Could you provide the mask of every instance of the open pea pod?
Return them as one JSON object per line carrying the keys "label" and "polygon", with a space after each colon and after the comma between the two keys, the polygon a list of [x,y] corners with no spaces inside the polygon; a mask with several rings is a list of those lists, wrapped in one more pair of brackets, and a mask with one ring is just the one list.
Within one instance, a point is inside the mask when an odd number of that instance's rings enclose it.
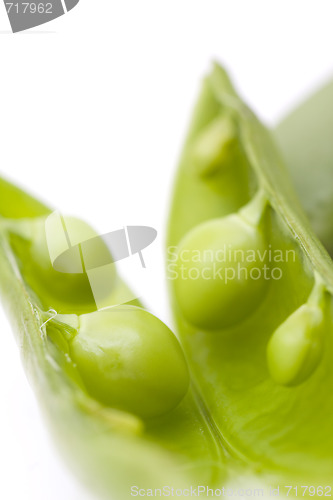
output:
{"label": "open pea pod", "polygon": [[[86,275],[61,275],[52,268],[45,239],[45,225],[51,210],[5,181],[0,180],[0,289],[18,338],[26,368],[57,442],[74,470],[105,498],[131,498],[131,488],[187,487],[199,484],[220,488],[242,476],[253,476],[275,485],[291,481],[317,484],[326,481],[332,468],[331,438],[332,402],[331,345],[332,315],[331,311],[332,263],[308,227],[268,133],[239,99],[222,69],[217,66],[205,82],[183,156],[177,182],[169,234],[169,276],[176,299],[174,305],[181,338],[191,372],[191,386],[187,394],[187,370],[177,343],[169,330],[135,301],[131,307],[114,308],[113,312],[98,311]],[[69,218],[62,221],[70,229],[69,237],[95,238],[94,232],[81,222]],[[116,358],[144,376],[130,383],[119,375],[114,348],[116,343]],[[122,297],[127,288],[117,275],[110,275],[112,285],[109,300]],[[240,277],[236,277],[238,260],[245,256]],[[219,282],[220,276],[228,268],[227,283]],[[183,280],[174,279],[179,272],[185,273]],[[215,255],[218,259],[218,268],[213,267]],[[210,287],[210,277],[213,272],[214,286]],[[187,265],[192,252],[193,266]],[[203,267],[200,260],[207,250]]]}
{"label": "open pea pod", "polygon": [[294,192],[289,177],[270,133],[239,98],[222,68],[216,65],[204,80],[176,177],[168,227],[167,250],[167,267],[172,304],[178,331],[190,368],[192,379],[215,435],[228,444],[232,457],[237,457],[244,465],[245,470],[281,487],[282,493],[285,485],[314,485],[319,488],[330,484],[333,470],[333,336],[333,263],[323,246],[315,236]]}
{"label": "open pea pod", "polygon": [[291,174],[297,193],[308,216],[314,230],[332,257],[333,255],[333,142],[332,138],[333,124],[333,82],[331,81],[303,102],[280,122],[276,128],[274,134]]}
{"label": "open pea pod", "polygon": [[[54,270],[50,258],[55,246],[63,250],[75,241],[99,241],[92,229],[80,220],[64,217],[59,220],[67,231],[58,231],[54,215],[48,208],[6,181],[0,179],[0,289],[5,307],[14,328],[26,370],[56,441],[73,470],[103,498],[131,498],[131,487],[135,495],[139,488],[184,487],[199,481],[203,484],[220,484],[226,476],[226,451],[217,441],[192,388],[188,388],[189,382],[187,365],[178,340],[162,322],[145,310],[133,299],[130,304],[97,310],[87,274],[75,269],[79,262],[73,254],[77,245],[72,246],[67,259],[61,261],[63,266],[68,265],[67,273]],[[128,289],[116,274],[111,274],[106,293],[110,293],[109,303],[118,303]],[[101,242],[95,247],[89,246],[91,259],[99,252],[106,258],[106,250]],[[81,243],[81,256],[85,247]]]}

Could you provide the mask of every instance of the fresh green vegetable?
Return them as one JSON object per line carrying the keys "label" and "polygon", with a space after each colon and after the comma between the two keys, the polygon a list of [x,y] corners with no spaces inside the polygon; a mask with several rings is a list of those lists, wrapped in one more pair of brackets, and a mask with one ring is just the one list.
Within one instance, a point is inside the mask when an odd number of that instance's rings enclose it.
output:
{"label": "fresh green vegetable", "polygon": [[[195,385],[219,434],[229,443],[234,455],[241,457],[248,470],[257,471],[263,477],[279,484],[329,484],[333,467],[333,439],[331,431],[333,420],[333,371],[332,318],[333,263],[320,242],[316,239],[293,191],[289,177],[270,134],[240,100],[222,68],[217,65],[203,83],[203,89],[195,111],[176,177],[168,230],[168,267],[171,297],[177,327]],[[229,122],[227,133],[216,125]]]}
{"label": "fresh green vegetable", "polygon": [[[142,309],[131,306],[119,307],[99,311],[80,316],[77,328],[77,333],[69,342],[70,356],[76,364],[79,372],[90,394],[108,407],[118,408],[146,418],[164,415],[177,406],[187,392],[188,386],[188,372],[184,357],[178,342],[170,330],[154,316]],[[60,319],[66,323],[66,316]]]}
{"label": "fresh green vegetable", "polygon": [[[51,210],[7,182],[0,179],[0,290],[20,344],[26,369],[57,442],[74,470],[97,492],[106,498],[131,498],[131,487],[153,489],[169,485],[175,489],[201,485],[218,488],[237,483],[239,477],[246,483],[327,485],[333,465],[332,329],[333,263],[313,234],[298,202],[270,135],[237,96],[223,69],[216,65],[205,80],[178,172],[170,218],[168,241],[168,268],[174,311],[185,358],[178,342],[169,329],[137,303],[98,311],[86,275],[57,273],[52,267],[47,244],[59,245],[58,236],[51,231],[46,240],[45,223]],[[92,229],[78,219],[64,218],[70,236],[78,242],[95,235]],[[116,303],[126,286],[115,273],[111,278],[108,300]]]}
{"label": "fresh green vegetable", "polygon": [[[263,271],[266,259],[259,256],[267,254],[268,245],[263,228],[259,227],[265,209],[266,199],[262,200],[259,192],[259,200],[255,199],[253,204],[247,205],[237,214],[232,214],[220,219],[213,219],[200,224],[188,232],[181,241],[178,252],[175,289],[177,301],[184,315],[192,325],[209,329],[217,329],[232,325],[243,320],[253,312],[261,303],[266,292],[267,280],[257,278]],[[234,258],[227,262],[224,258],[216,273],[216,266],[219,254],[223,259],[225,253],[234,253]],[[238,267],[244,253],[249,251],[253,254],[253,258],[242,263],[242,272],[238,274]]]}
{"label": "fresh green vegetable", "polygon": [[331,81],[302,103],[278,125],[275,131],[275,137],[287,164],[290,169],[293,181],[303,206],[317,235],[327,249],[331,256],[333,256],[333,142],[332,138],[333,122],[333,82]]}
{"label": "fresh green vegetable", "polygon": [[323,293],[322,286],[315,286],[313,297],[310,296],[308,303],[301,306],[280,325],[274,333],[268,344],[267,351],[269,369],[272,377],[279,385],[292,386],[298,385],[306,380],[314,371],[322,359],[324,344],[327,328],[329,328],[325,320],[325,305],[323,302]]}
{"label": "fresh green vegetable", "polygon": [[[57,442],[67,461],[86,483],[104,498],[130,498],[131,487],[155,488],[170,484],[174,487],[188,485],[199,481],[203,484],[220,484],[225,476],[224,463],[226,452],[223,447],[218,447],[195,393],[189,385],[187,364],[177,339],[164,324],[134,301],[130,304],[97,311],[93,296],[88,284],[86,275],[58,273],[52,267],[47,248],[45,226],[50,210],[8,182],[0,179],[0,286],[4,304],[14,327],[26,369]],[[83,222],[72,218],[63,218],[72,242],[96,236],[95,232]],[[115,302],[127,287],[118,276],[114,276],[109,292],[109,303]],[[51,226],[51,244],[61,244],[61,235],[53,234]]]}

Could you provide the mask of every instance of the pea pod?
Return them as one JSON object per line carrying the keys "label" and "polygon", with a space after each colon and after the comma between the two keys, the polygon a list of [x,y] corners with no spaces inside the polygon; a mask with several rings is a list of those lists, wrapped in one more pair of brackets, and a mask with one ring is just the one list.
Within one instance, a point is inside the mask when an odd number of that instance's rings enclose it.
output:
{"label": "pea pod", "polygon": [[[331,431],[333,421],[332,318],[333,263],[323,246],[315,236],[295,194],[288,174],[271,134],[256,118],[237,95],[224,70],[216,64],[211,73],[205,78],[180,161],[175,182],[168,228],[167,249],[170,292],[177,329],[188,360],[193,381],[214,424],[216,432],[229,444],[233,456],[241,457],[246,471],[256,471],[261,478],[275,484],[329,484],[333,464],[333,439]],[[231,122],[227,133],[215,124]]]}
{"label": "pea pod", "polygon": [[[98,311],[85,275],[58,273],[52,267],[45,240],[45,222],[51,210],[5,180],[0,180],[0,284],[3,301],[14,328],[28,376],[35,389],[42,408],[59,448],[74,471],[96,492],[104,498],[131,498],[131,488],[157,488],[170,484],[174,487],[190,485],[199,479],[201,483],[220,484],[226,475],[226,448],[217,445],[193,389],[189,387],[188,367],[179,343],[168,327],[136,302]],[[64,221],[79,238],[95,237],[94,231],[82,221],[66,217]],[[126,286],[119,277],[114,275],[110,285],[110,300],[122,294]],[[54,234],[50,240],[58,241]]]}
{"label": "pea pod", "polygon": [[274,133],[275,137],[290,170],[297,193],[308,216],[314,230],[332,257],[333,255],[333,144],[332,138],[333,120],[333,82],[330,81],[298,106],[279,123]]}

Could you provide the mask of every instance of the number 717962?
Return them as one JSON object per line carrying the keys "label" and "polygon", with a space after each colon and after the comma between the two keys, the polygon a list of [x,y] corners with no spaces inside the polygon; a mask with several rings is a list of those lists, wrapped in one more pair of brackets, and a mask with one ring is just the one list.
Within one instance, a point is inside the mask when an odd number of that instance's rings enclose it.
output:
{"label": "number 717962", "polygon": [[52,3],[35,3],[25,2],[23,3],[6,3],[6,8],[8,13],[14,11],[18,14],[52,14]]}

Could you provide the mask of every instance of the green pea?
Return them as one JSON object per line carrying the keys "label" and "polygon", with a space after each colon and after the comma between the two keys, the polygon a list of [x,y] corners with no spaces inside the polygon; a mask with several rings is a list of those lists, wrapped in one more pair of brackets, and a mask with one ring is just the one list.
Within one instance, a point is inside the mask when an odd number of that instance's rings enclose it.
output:
{"label": "green pea", "polygon": [[[96,307],[89,280],[83,269],[77,245],[81,242],[96,236],[95,231],[86,223],[79,219],[71,217],[62,217],[62,224],[47,223],[53,217],[53,213],[50,217],[24,221],[20,224],[16,224],[15,230],[11,235],[11,243],[19,259],[22,273],[26,281],[36,294],[41,297],[45,309],[52,308],[64,313],[76,312],[80,313],[95,309]],[[67,250],[71,245],[74,251],[63,263],[63,273],[53,269],[53,261],[56,256]],[[100,245],[94,247],[94,252],[108,251],[101,239]]]}
{"label": "green pea", "polygon": [[267,356],[269,371],[274,381],[281,385],[288,386],[294,386],[302,383],[310,377],[317,367],[322,356],[324,342],[325,328],[324,314],[322,308],[311,304],[305,304],[298,309],[275,331],[268,344],[267,351]]}
{"label": "green pea", "polygon": [[192,150],[192,155],[193,161],[201,175],[210,175],[214,173],[233,157],[233,151],[237,142],[236,135],[235,126],[230,117],[223,115],[221,115],[211,122],[199,135],[193,145]]}
{"label": "green pea", "polygon": [[[226,482],[237,484],[239,478],[252,477],[264,483],[302,485],[310,476],[311,484],[326,484],[332,473],[332,345],[331,341],[333,276],[332,262],[312,233],[295,197],[271,135],[235,93],[223,69],[216,67],[206,79],[182,158],[176,186],[169,228],[168,248],[181,245],[188,252],[200,246],[205,249],[231,250],[231,255],[217,264],[232,273],[224,284],[201,281],[175,281],[179,301],[172,296],[179,335],[183,340],[193,380],[189,394],[184,397],[188,384],[187,366],[179,345],[166,326],[141,309],[117,308],[91,313],[85,294],[80,298],[80,281],[66,296],[66,280],[57,286],[48,264],[40,272],[46,252],[36,231],[20,232],[19,226],[30,227],[32,218],[49,212],[25,194],[0,183],[0,229],[0,289],[13,323],[27,368],[59,444],[76,470],[105,497],[128,498],[129,486],[137,484],[145,490],[172,483],[183,490],[195,482],[217,489]],[[282,263],[283,279],[273,283],[264,301],[267,283],[249,271],[263,270],[268,240],[272,247],[295,251],[295,260]],[[268,347],[269,367],[273,377],[284,386],[301,383],[317,369],[310,382],[291,390],[273,385],[262,357],[268,334],[284,321]],[[69,272],[77,262],[74,249],[63,255],[54,268]],[[313,281],[323,281],[307,304],[285,321],[285,311],[303,304]],[[237,137],[235,154],[229,155],[229,146],[233,149],[232,133],[222,127],[222,114],[232,117]],[[260,198],[236,214],[259,187],[271,207],[265,213]],[[194,256],[179,256],[187,271],[202,266]],[[224,336],[211,331],[220,325],[237,326]],[[56,239],[48,238],[56,257],[59,253],[57,231],[54,227]],[[144,425],[134,414],[147,418],[163,416]],[[254,259],[243,258],[236,250],[254,252]],[[116,295],[125,285],[118,277],[114,289]],[[51,305],[58,312],[68,310],[75,314],[56,314],[48,310]],[[238,263],[242,268],[239,281],[233,275]],[[62,273],[61,278],[77,280],[78,276]],[[8,206],[13,195],[14,207]],[[207,265],[212,267],[208,252]]]}
{"label": "green pea", "polygon": [[211,329],[217,329],[231,326],[243,320],[255,310],[262,300],[266,289],[267,283],[264,278],[264,269],[267,251],[267,242],[261,227],[251,224],[241,213],[231,215],[221,219],[216,219],[203,223],[192,230],[184,237],[179,246],[177,265],[177,277],[175,283],[175,291],[177,300],[184,317],[192,324],[202,328]]}
{"label": "green pea", "polygon": [[78,333],[70,343],[70,354],[90,395],[105,405],[130,412],[145,418],[150,418],[165,414],[177,406],[187,392],[189,381],[187,365],[179,342],[167,326],[154,316],[141,308],[128,306],[119,306],[107,310],[103,310],[80,316]]}

